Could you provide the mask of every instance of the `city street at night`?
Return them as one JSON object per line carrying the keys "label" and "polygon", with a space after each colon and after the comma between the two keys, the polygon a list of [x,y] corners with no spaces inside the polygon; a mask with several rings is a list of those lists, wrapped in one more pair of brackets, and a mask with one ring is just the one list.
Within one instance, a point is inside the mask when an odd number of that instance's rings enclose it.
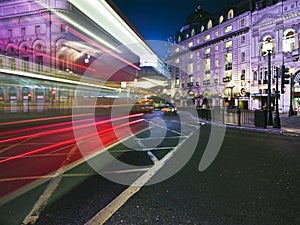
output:
{"label": "city street at night", "polygon": [[[227,128],[223,143],[217,156],[210,166],[205,171],[199,171],[199,164],[206,148],[212,131],[211,126],[205,122],[200,123],[199,139],[193,157],[175,175],[166,180],[150,185],[146,185],[125,202],[121,202],[121,208],[116,207],[116,211],[104,224],[273,224],[298,224],[300,220],[298,203],[300,199],[298,190],[299,184],[297,177],[299,173],[299,137],[291,134],[267,133]],[[86,163],[64,173],[57,189],[51,194],[44,209],[40,211],[39,218],[35,224],[83,224],[89,221],[127,188],[127,185],[121,185],[104,178]],[[151,154],[140,146],[138,150],[130,150],[127,146],[131,139],[117,145],[108,150],[112,155],[123,152],[119,159],[124,162],[141,167],[132,171],[115,168],[115,173],[119,176],[132,174],[133,179],[137,179],[154,164],[153,157],[157,160],[163,160],[168,153],[177,149],[173,154],[184,154],[186,145],[175,149],[180,140],[187,143],[186,134],[195,129],[190,125],[184,125],[183,134],[179,133],[180,129],[180,116],[164,116],[159,110],[151,114],[144,114],[145,121],[161,118],[166,121],[168,131],[160,145]],[[31,203],[37,200],[37,193],[41,193],[43,186],[30,191],[27,195],[13,201],[9,204],[2,206],[4,224],[19,224],[16,218],[22,219],[19,213],[30,207]],[[176,160],[169,159],[164,165],[151,179],[156,180],[156,177],[166,176],[171,168],[175,168]],[[149,139],[149,133],[146,129],[135,137],[146,143]],[[113,173],[112,169],[101,168],[102,172]],[[17,204],[25,198],[27,203]],[[108,207],[108,211],[113,209]],[[182,114],[186,112],[178,112]],[[188,138],[196,138],[192,136]]]}
{"label": "city street at night", "polygon": [[224,1],[180,0],[176,1],[144,0],[0,0],[0,225],[187,225],[300,225],[300,4],[299,0],[230,0]]}

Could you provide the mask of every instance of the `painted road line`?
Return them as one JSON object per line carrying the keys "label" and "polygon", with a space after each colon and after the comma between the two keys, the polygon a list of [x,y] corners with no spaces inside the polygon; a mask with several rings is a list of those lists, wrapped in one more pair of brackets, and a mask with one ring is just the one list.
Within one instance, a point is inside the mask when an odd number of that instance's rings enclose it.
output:
{"label": "painted road line", "polygon": [[129,149],[113,150],[108,151],[114,153],[125,152],[140,152],[138,151],[143,152],[151,151],[162,150],[166,150],[173,149],[173,147],[160,147],[156,148],[149,148],[133,149]]}
{"label": "painted road line", "polygon": [[157,173],[172,156],[176,153],[180,146],[194,134],[194,132],[187,136],[189,137],[182,141],[171,151],[161,160],[156,163],[146,172],[142,175],[125,190],[111,202],[104,208],[100,211],[84,225],[99,225],[103,224],[119,209],[135,194]]}
{"label": "painted road line", "polygon": [[158,163],[159,161],[157,157],[150,151],[147,151],[147,154],[150,158],[154,164]]}
{"label": "painted road line", "polygon": [[34,224],[37,220],[39,217],[39,215],[42,210],[55,190],[56,190],[59,185],[61,181],[63,176],[61,175],[64,173],[64,169],[68,162],[70,158],[69,154],[71,154],[77,150],[77,145],[75,145],[68,153],[66,159],[64,160],[59,168],[55,174],[54,179],[50,182],[45,190],[38,200],[35,203],[32,209],[22,222],[22,224],[26,225],[27,224]]}
{"label": "painted road line", "polygon": [[132,169],[122,170],[106,171],[102,172],[104,173],[109,174],[121,174],[128,173],[139,172],[143,172],[147,171],[152,167],[146,167],[144,168]]}

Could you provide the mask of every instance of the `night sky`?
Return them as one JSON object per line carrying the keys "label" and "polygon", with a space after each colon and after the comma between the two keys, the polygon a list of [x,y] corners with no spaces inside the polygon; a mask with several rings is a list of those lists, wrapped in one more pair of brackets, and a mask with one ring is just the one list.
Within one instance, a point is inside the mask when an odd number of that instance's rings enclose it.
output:
{"label": "night sky", "polygon": [[169,37],[174,37],[177,31],[181,29],[185,22],[189,14],[193,12],[200,4],[204,10],[212,14],[221,10],[225,7],[226,3],[231,1],[229,0],[112,0],[114,3],[129,21],[144,38],[146,40],[152,40],[167,41]]}

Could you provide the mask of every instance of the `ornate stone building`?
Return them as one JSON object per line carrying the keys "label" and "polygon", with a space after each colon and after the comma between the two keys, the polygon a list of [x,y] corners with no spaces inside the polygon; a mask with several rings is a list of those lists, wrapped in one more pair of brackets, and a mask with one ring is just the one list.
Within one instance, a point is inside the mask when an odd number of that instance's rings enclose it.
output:
{"label": "ornate stone building", "polygon": [[[266,105],[267,97],[267,78],[268,58],[266,52],[265,45],[269,40],[272,44],[271,57],[272,82],[271,92],[272,108],[274,104],[276,67],[280,67],[284,63],[286,67],[293,68],[290,72],[296,80],[292,95],[294,108],[297,108],[299,89],[299,80],[298,76],[300,68],[299,55],[300,51],[299,42],[300,2],[296,0],[278,1],[274,0],[264,1],[251,1],[243,0],[236,3],[227,5],[225,9],[213,15],[206,12],[199,6],[187,19],[185,24],[175,37],[175,43],[170,50],[168,61],[171,70],[172,94],[175,100],[183,104],[187,98],[193,99],[196,106],[220,106],[239,107],[243,109],[261,109]],[[281,95],[279,107],[282,112],[288,112],[290,103],[290,86],[286,84],[286,93]]]}
{"label": "ornate stone building", "polygon": [[95,96],[95,92],[102,90],[101,96],[113,96],[120,93],[129,94],[121,88],[121,81],[129,82],[134,80],[138,71],[144,66],[148,66],[160,75],[166,76],[167,68],[150,48],[144,42],[142,38],[123,17],[110,1],[102,1],[88,2],[72,0],[1,0],[0,6],[0,111],[15,112],[19,110],[29,112],[29,105],[32,111],[38,104],[42,112],[45,107],[72,105],[78,82],[85,87],[79,91],[83,97]]}

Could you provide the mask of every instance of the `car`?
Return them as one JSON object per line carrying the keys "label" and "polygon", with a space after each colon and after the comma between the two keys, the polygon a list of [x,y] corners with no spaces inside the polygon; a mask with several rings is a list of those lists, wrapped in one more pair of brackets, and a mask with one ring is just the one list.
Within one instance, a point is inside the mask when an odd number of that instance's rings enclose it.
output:
{"label": "car", "polygon": [[154,106],[150,105],[146,104],[148,105],[142,105],[142,107],[141,108],[143,113],[152,113],[153,107]]}
{"label": "car", "polygon": [[175,104],[171,103],[166,103],[162,109],[161,109],[164,113],[164,115],[171,114],[172,114],[176,115],[177,113],[177,106],[176,108]]}

